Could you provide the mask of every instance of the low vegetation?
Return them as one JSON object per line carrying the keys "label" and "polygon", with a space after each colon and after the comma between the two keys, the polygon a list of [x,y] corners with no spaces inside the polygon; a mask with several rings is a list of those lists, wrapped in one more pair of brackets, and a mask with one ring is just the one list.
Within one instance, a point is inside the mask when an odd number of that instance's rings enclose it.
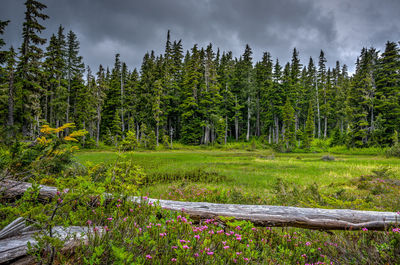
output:
{"label": "low vegetation", "polygon": [[[78,151],[77,141],[87,133],[83,130],[73,131],[74,125],[68,124],[58,128],[43,127],[39,139],[33,143],[17,143],[8,148],[1,149],[2,179],[6,177],[32,182],[33,186],[21,198],[7,199],[0,197],[0,228],[21,215],[32,225],[39,229],[36,238],[39,244],[30,246],[30,253],[39,263],[88,264],[311,264],[394,264],[400,262],[400,230],[396,227],[388,227],[386,232],[369,231],[365,228],[359,232],[345,231],[316,231],[294,228],[255,227],[252,223],[226,218],[192,221],[184,212],[170,212],[145,200],[148,196],[165,199],[225,203],[285,205],[311,207],[395,211],[400,210],[400,160],[379,155],[312,153],[277,153],[269,149],[261,149],[257,142],[232,146],[219,149],[180,146],[180,150],[137,151],[120,153],[113,151]],[[52,236],[51,228],[58,225],[66,227],[73,225],[89,227],[89,240],[72,251],[62,251],[63,241]],[[55,186],[60,190],[55,199],[46,202],[38,198],[39,183]],[[134,203],[126,198],[133,195],[141,195],[143,199],[140,203]],[[62,132],[65,136],[57,137]]]}

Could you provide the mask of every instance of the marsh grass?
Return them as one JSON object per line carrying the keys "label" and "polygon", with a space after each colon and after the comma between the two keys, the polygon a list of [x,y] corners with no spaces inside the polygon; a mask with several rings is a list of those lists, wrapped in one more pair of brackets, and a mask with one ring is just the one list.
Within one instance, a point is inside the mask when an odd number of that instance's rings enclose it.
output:
{"label": "marsh grass", "polygon": [[[309,198],[302,199],[302,205],[328,207],[330,204],[318,202],[309,191],[310,187],[318,187],[318,192],[324,196],[338,199],[341,202],[329,200],[332,205],[340,208],[371,209],[379,208],[378,202],[382,202],[382,198],[372,203],[370,196],[380,196],[378,187],[365,190],[359,187],[359,176],[367,176],[382,168],[390,168],[391,179],[400,181],[400,160],[383,156],[367,155],[335,154],[335,161],[325,161],[320,158],[331,154],[311,153],[282,154],[267,150],[246,151],[242,150],[229,151],[223,150],[196,150],[151,151],[125,153],[126,157],[142,167],[147,175],[142,192],[154,198],[160,198],[179,199],[179,193],[183,194],[180,199],[191,200],[189,194],[195,189],[206,189],[209,197],[208,201],[221,202],[227,202],[231,200],[220,196],[217,192],[240,192],[241,203],[272,203],[284,205],[295,205],[301,192],[309,192]],[[84,164],[88,162],[93,164],[113,162],[119,155],[115,152],[103,151],[105,152],[81,152],[77,154],[76,160]],[[285,197],[276,192],[276,185],[280,182],[289,187],[292,192]],[[384,209],[391,209],[390,205],[385,203]],[[391,210],[396,210],[397,205],[393,205]],[[169,192],[176,196],[168,196]],[[275,193],[275,198],[270,197]],[[281,201],[275,199],[281,197]],[[337,194],[343,195],[339,198]],[[246,196],[250,194],[255,196]]]}

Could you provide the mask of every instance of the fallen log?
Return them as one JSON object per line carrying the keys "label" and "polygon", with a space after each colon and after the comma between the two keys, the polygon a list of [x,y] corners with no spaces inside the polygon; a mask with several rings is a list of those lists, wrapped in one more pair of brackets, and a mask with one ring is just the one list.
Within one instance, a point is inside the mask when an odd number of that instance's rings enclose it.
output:
{"label": "fallen log", "polygon": [[[33,246],[37,244],[37,242],[34,238],[34,233],[38,231],[33,231],[23,232],[21,231],[18,235],[7,238],[0,239],[0,264],[6,263],[9,264],[35,264],[35,258],[28,256],[28,241]],[[86,244],[88,241],[88,227],[83,227],[73,226],[68,228],[60,227],[54,227],[52,230],[54,236],[64,241],[65,241],[64,245],[61,251],[67,251],[73,249],[78,246],[82,244]],[[98,232],[100,235],[103,231],[101,227],[98,228]]]}
{"label": "fallen log", "polygon": [[[155,203],[159,203],[162,208],[175,211],[183,211],[191,217],[196,220],[224,217],[233,217],[238,220],[243,220],[251,222],[258,226],[296,227],[309,229],[326,230],[358,230],[365,228],[372,230],[385,230],[390,226],[400,224],[400,215],[394,212],[362,211],[357,210],[339,209],[306,208],[282,206],[256,205],[223,204],[200,202],[185,202],[168,200],[148,199],[148,202]],[[7,199],[13,196],[21,196],[32,185],[29,183],[7,180],[0,182],[0,195],[2,192]],[[57,188],[41,185],[39,195],[40,198],[47,199],[56,196]],[[136,197],[129,197],[133,201],[139,202],[144,198]]]}

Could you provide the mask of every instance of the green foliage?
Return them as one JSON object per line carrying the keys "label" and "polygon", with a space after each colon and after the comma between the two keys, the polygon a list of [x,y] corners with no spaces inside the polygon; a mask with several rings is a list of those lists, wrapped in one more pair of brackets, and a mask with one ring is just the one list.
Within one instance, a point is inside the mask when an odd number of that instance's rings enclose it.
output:
{"label": "green foliage", "polygon": [[157,146],[156,137],[155,133],[152,129],[147,136],[147,148],[151,150],[155,150]]}
{"label": "green foliage", "polygon": [[310,101],[307,118],[305,130],[303,137],[303,145],[306,150],[309,150],[311,146],[311,143],[314,137],[315,124],[314,123],[314,111],[312,106],[311,101]]}
{"label": "green foliage", "polygon": [[128,131],[126,137],[125,135],[125,139],[122,140],[121,145],[122,150],[126,151],[130,151],[135,150],[137,149],[139,145],[137,139],[136,133],[134,129],[132,129]]}
{"label": "green foliage", "polygon": [[284,107],[283,108],[283,112],[284,132],[284,139],[286,151],[291,151],[292,149],[295,145],[295,123],[294,110],[289,99],[287,99],[287,100]]}
{"label": "green foliage", "polygon": [[162,138],[162,144],[165,149],[169,149],[173,147],[169,145],[171,144],[170,143],[168,135],[163,135]]}
{"label": "green foliage", "polygon": [[131,196],[136,195],[138,191],[138,187],[142,182],[145,175],[139,166],[135,165],[132,160],[127,160],[123,159],[121,160],[117,160],[114,164],[109,167],[105,173],[103,185],[104,185],[106,191],[110,193]]}

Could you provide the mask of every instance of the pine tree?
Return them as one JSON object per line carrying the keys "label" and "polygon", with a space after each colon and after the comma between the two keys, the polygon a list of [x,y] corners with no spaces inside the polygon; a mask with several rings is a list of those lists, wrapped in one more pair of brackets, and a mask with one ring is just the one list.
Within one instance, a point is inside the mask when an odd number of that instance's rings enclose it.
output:
{"label": "pine tree", "polygon": [[116,111],[111,126],[110,130],[113,138],[113,142],[116,147],[122,135],[121,123],[120,114],[118,111]]}
{"label": "pine tree", "polygon": [[80,86],[81,88],[83,79],[82,77],[85,67],[82,61],[83,60],[82,56],[79,56],[79,52],[80,44],[75,33],[73,31],[69,31],[67,35],[67,43],[66,74],[68,83],[67,98],[66,123],[70,122],[71,112],[75,113],[76,106],[75,102],[76,96],[76,92]]}
{"label": "pine tree", "polygon": [[376,108],[381,121],[382,133],[378,135],[379,139],[378,142],[383,145],[387,145],[391,144],[391,137],[395,131],[400,131],[400,50],[397,44],[393,42],[387,42],[385,50],[378,62],[376,72],[376,98],[377,104]]}
{"label": "pine tree", "polygon": [[314,122],[315,122],[314,117],[314,113],[312,101],[310,101],[308,111],[307,119],[304,132],[303,139],[303,147],[308,150],[310,149],[312,140],[313,140],[314,136],[315,125]]}
{"label": "pine tree", "polygon": [[186,63],[184,71],[183,84],[183,99],[180,107],[182,111],[182,133],[181,138],[183,143],[190,144],[199,144],[201,140],[202,133],[201,118],[201,114],[199,110],[199,101],[201,81],[202,76],[201,67],[201,61],[200,52],[197,47],[197,45],[193,46],[191,55],[186,56]]}
{"label": "pine tree", "polygon": [[94,102],[96,109],[96,142],[97,146],[99,145],[100,133],[100,128],[102,117],[101,115],[107,88],[106,84],[104,68],[101,64],[98,71],[96,75],[97,75],[96,85],[94,91]]}
{"label": "pine tree", "polygon": [[39,19],[44,20],[50,18],[41,11],[46,8],[46,5],[34,0],[26,0],[25,5],[26,9],[22,35],[23,37],[20,53],[18,68],[18,75],[21,82],[21,92],[19,103],[20,104],[18,116],[21,120],[23,134],[34,138],[38,132],[40,114],[40,97],[42,92],[42,88],[40,84],[42,73],[41,68],[42,64],[41,60],[43,56],[43,52],[39,45],[45,44],[46,40],[38,35],[46,28],[38,22]]}
{"label": "pine tree", "polygon": [[353,79],[348,96],[347,103],[348,108],[347,111],[350,124],[350,128],[348,145],[351,147],[367,147],[373,121],[373,119],[370,119],[372,113],[373,95],[374,91],[373,70],[377,54],[374,48],[369,49],[363,48],[360,57],[357,61],[356,68],[356,72]]}
{"label": "pine tree", "polygon": [[282,111],[283,121],[283,126],[284,134],[283,132],[284,140],[283,138],[286,148],[286,150],[289,151],[294,147],[295,143],[295,112],[289,99],[287,97],[287,99]]}
{"label": "pine tree", "polygon": [[[8,25],[10,21],[1,21],[0,19],[0,36],[4,34],[5,27]],[[6,60],[7,52],[5,51],[0,50],[0,65],[3,64]],[[0,48],[2,48],[5,44],[5,43],[4,39],[0,38]]]}
{"label": "pine tree", "polygon": [[327,121],[328,117],[327,116],[327,101],[326,84],[327,80],[326,73],[326,66],[325,64],[327,61],[325,57],[324,52],[321,50],[320,52],[318,65],[317,82],[316,94],[317,108],[317,112],[318,118],[317,116],[318,128],[318,138],[322,137],[321,136],[321,115],[324,119],[324,133],[323,135],[325,139],[327,136]]}

